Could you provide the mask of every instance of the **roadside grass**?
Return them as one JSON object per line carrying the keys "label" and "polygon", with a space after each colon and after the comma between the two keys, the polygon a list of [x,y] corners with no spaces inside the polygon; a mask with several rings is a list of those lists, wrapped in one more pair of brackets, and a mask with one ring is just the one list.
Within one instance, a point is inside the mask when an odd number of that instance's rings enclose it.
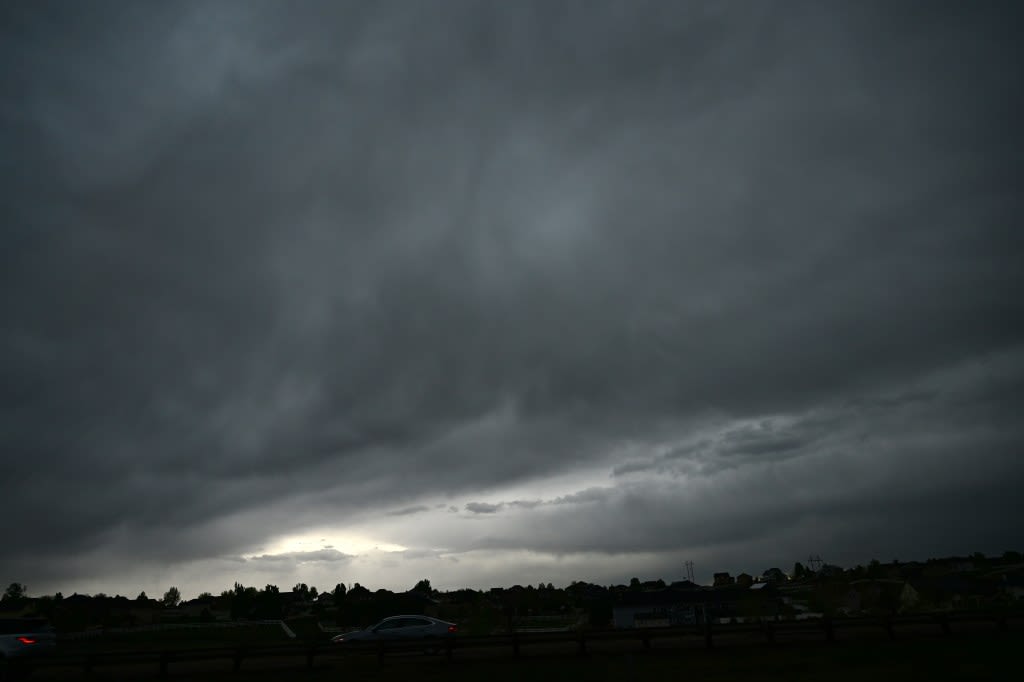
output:
{"label": "roadside grass", "polygon": [[90,637],[74,638],[60,638],[59,651],[71,654],[133,650],[158,650],[175,651],[232,646],[263,646],[277,644],[287,644],[295,641],[287,636],[279,625],[263,624],[228,626],[133,631],[125,632],[110,632]]}
{"label": "roadside grass", "polygon": [[1024,637],[1020,632],[900,641],[875,640],[832,643],[797,643],[776,645],[741,645],[713,649],[671,649],[632,653],[596,654],[583,658],[572,656],[506,658],[502,660],[456,660],[449,664],[442,661],[387,661],[374,667],[366,662],[359,672],[360,679],[380,680],[405,678],[414,668],[423,679],[453,682],[486,679],[490,682],[521,680],[623,680],[687,678],[710,682],[724,682],[728,680],[755,680],[767,682],[807,682],[825,680],[832,682],[880,682],[890,680],[960,680],[967,681],[1004,680],[1016,670],[1020,673],[1019,653]]}
{"label": "roadside grass", "polygon": [[[777,645],[741,643],[708,650],[701,648],[671,648],[631,651],[595,651],[582,657],[566,653],[531,655],[527,648],[520,658],[513,658],[505,651],[488,653],[466,650],[447,662],[443,656],[397,655],[379,659],[374,655],[335,656],[318,659],[310,670],[300,657],[247,660],[240,671],[232,672],[228,661],[201,664],[173,663],[166,679],[205,682],[224,680],[259,682],[284,679],[311,682],[343,679],[376,680],[404,680],[413,676],[420,680],[444,682],[506,682],[559,680],[608,681],[685,678],[705,682],[756,680],[760,682],[841,682],[933,680],[980,682],[1011,679],[1020,673],[1019,651],[1024,644],[1024,631],[1001,633],[978,633],[917,639],[781,643]],[[115,667],[99,670],[90,678],[95,682],[110,680],[133,680],[156,677],[153,664],[122,669]],[[39,680],[81,679],[82,671],[39,670]]]}
{"label": "roadside grass", "polygon": [[[456,650],[453,660],[416,653],[388,655],[381,658],[372,653],[343,654],[336,652],[316,657],[310,670],[301,654],[247,658],[239,672],[232,672],[229,659],[218,659],[213,662],[191,662],[186,658],[172,662],[166,679],[198,682],[224,680],[260,682],[285,679],[307,682],[347,679],[372,680],[405,680],[413,677],[430,682],[550,680],[593,680],[692,679],[707,682],[754,680],[761,682],[865,682],[936,680],[981,682],[1012,679],[1022,672],[1019,653],[1024,645],[1024,630],[1005,632],[979,632],[889,640],[880,638],[831,642],[781,642],[775,645],[738,641],[708,649],[698,646],[638,648],[632,650],[592,647],[588,655],[526,647],[516,659],[507,648]],[[259,643],[254,635],[264,636],[263,644],[295,641],[267,630],[270,626],[222,630],[218,641],[189,639],[181,632],[151,648],[165,650]],[[100,667],[90,678],[93,682],[150,679],[157,677],[155,663],[141,665]],[[39,680],[82,679],[82,668],[38,670]],[[124,648],[149,648],[156,640],[119,640]],[[105,642],[102,650],[112,650],[111,642]]]}

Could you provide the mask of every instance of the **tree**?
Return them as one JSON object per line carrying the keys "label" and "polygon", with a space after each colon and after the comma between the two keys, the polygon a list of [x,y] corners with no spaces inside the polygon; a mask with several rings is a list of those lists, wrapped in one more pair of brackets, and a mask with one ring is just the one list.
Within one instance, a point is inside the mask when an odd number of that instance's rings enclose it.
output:
{"label": "tree", "polygon": [[358,599],[364,599],[369,597],[372,593],[366,588],[357,582],[353,585],[352,589],[348,591],[347,595],[350,597],[354,597]]}
{"label": "tree", "polygon": [[176,586],[172,586],[164,593],[162,601],[165,607],[175,607],[180,603],[181,599],[180,592]]}
{"label": "tree", "polygon": [[414,592],[420,592],[426,594],[432,594],[432,587],[429,579],[422,579],[416,583],[412,590]]}
{"label": "tree", "polygon": [[256,587],[246,587],[242,584],[236,581],[233,591],[229,592],[231,617],[235,620],[243,618],[247,618],[251,616],[257,600],[259,593]]}
{"label": "tree", "polygon": [[2,601],[17,601],[25,598],[27,594],[27,589],[25,585],[17,582],[12,582],[6,589],[2,598]]}
{"label": "tree", "polygon": [[147,601],[148,599],[147,595],[145,591],[141,591],[138,596],[137,595],[136,601],[143,602]]}
{"label": "tree", "polygon": [[347,591],[346,586],[342,583],[338,583],[335,587],[333,591],[333,601],[336,606],[340,606],[343,602]]}
{"label": "tree", "polygon": [[799,580],[805,577],[806,571],[805,567],[798,561],[794,564],[793,575],[794,580]]}

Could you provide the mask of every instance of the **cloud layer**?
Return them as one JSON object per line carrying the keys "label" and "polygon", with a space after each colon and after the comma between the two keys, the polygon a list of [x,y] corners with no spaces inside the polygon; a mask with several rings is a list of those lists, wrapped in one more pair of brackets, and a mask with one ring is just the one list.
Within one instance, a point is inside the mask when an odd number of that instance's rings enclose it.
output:
{"label": "cloud layer", "polygon": [[[0,416],[6,474],[0,482],[0,511],[36,520],[9,528],[0,576],[50,590],[120,580],[126,587],[214,574],[228,585],[255,564],[341,563],[337,575],[401,585],[433,569],[435,586],[480,579],[517,582],[518,571],[581,579],[676,570],[681,557],[700,557],[705,567],[800,559],[810,551],[855,561],[877,554],[1019,549],[1021,536],[1011,523],[1012,491],[1021,483],[1019,411],[1024,362],[1019,181],[1021,82],[1013,5],[795,3],[784,10],[741,3],[482,3],[162,3],[20,4],[2,9],[0,293]],[[262,551],[312,527],[350,536],[349,546]]]}

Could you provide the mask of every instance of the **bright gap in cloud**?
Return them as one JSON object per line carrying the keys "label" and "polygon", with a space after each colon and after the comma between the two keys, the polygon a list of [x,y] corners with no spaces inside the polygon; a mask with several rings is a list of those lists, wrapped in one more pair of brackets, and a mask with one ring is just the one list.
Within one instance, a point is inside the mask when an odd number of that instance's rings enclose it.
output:
{"label": "bright gap in cloud", "polygon": [[259,551],[244,556],[247,560],[266,555],[272,556],[316,551],[326,549],[333,549],[348,555],[361,555],[375,550],[383,552],[399,552],[407,550],[405,546],[372,538],[368,536],[327,528],[323,528],[298,534],[284,536],[274,539]]}

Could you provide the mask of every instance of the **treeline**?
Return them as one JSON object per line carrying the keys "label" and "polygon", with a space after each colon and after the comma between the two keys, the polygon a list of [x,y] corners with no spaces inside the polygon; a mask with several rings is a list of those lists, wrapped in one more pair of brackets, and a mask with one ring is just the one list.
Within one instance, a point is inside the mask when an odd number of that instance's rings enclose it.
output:
{"label": "treeline", "polygon": [[[113,628],[176,622],[201,622],[292,619],[306,617],[343,627],[363,627],[395,613],[432,615],[469,624],[476,631],[491,632],[532,617],[559,617],[576,622],[581,618],[596,625],[605,625],[610,619],[616,589],[627,590],[626,586],[611,587],[575,582],[562,590],[550,584],[481,590],[467,589],[439,592],[425,578],[404,593],[381,589],[372,591],[356,582],[350,589],[340,582],[328,592],[301,583],[286,592],[271,584],[258,588],[239,583],[217,595],[206,592],[191,600],[181,603],[179,590],[172,586],[162,599],[151,599],[144,592],[135,597],[74,594],[65,598],[61,593],[29,598],[24,584],[11,584],[0,603],[0,611],[25,617],[44,617],[59,631],[70,632],[95,627]],[[642,584],[635,580],[636,590]]]}
{"label": "treeline", "polygon": [[[321,622],[346,627],[363,627],[395,613],[424,614],[474,624],[475,630],[492,631],[535,618],[573,620],[573,625],[601,627],[610,621],[613,605],[631,592],[700,588],[687,580],[669,584],[663,580],[641,581],[635,577],[626,585],[600,585],[576,580],[564,588],[555,588],[551,583],[484,590],[464,589],[440,592],[423,578],[404,593],[382,589],[372,591],[356,582],[349,588],[343,582],[324,592],[300,582],[287,591],[269,583],[262,588],[237,584],[217,595],[207,592],[183,603],[178,587],[170,587],[158,600],[141,593],[133,599],[119,595],[53,595],[30,597],[26,585],[11,582],[0,600],[0,613],[45,618],[61,631],[73,631],[93,627],[122,627],[173,622],[207,622],[231,620],[272,620],[310,616]],[[830,589],[841,597],[848,592],[846,584],[861,579],[903,579],[956,572],[986,573],[997,566],[1020,568],[1022,553],[1008,550],[1000,557],[985,557],[982,553],[917,562],[872,562],[847,569],[825,563],[812,569],[797,562],[790,573],[771,567],[758,575],[715,573],[713,589],[738,589],[755,582],[815,586],[813,601],[821,601],[824,609]]]}

